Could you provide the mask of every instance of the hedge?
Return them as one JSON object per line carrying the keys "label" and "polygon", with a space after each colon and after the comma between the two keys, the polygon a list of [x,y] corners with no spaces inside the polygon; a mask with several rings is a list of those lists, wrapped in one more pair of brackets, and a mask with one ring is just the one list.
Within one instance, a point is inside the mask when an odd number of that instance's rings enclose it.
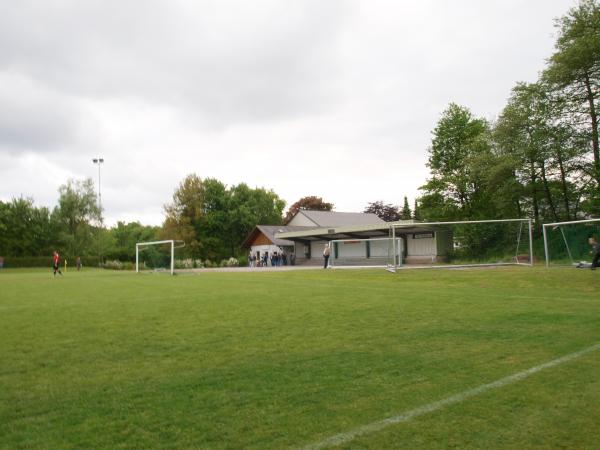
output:
{"label": "hedge", "polygon": [[[52,256],[28,257],[18,257],[4,256],[4,268],[24,268],[45,267],[52,268]],[[96,256],[81,256],[82,266],[87,267],[99,267],[100,258]],[[61,267],[64,267],[64,262],[66,258],[69,267],[75,267],[76,257],[61,258]]]}

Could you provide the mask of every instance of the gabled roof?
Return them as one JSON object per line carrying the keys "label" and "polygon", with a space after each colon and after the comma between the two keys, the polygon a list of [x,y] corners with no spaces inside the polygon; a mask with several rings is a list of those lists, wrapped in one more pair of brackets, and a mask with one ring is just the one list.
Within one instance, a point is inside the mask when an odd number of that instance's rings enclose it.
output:
{"label": "gabled roof", "polygon": [[297,241],[325,240],[348,239],[363,239],[389,236],[389,227],[393,225],[397,228],[397,232],[398,236],[402,234],[434,231],[441,228],[440,223],[434,224],[429,224],[425,222],[419,222],[411,219],[392,222],[381,221],[381,223],[376,224],[354,225],[322,227],[301,227],[297,230],[280,233],[276,233],[279,238],[285,238]]}
{"label": "gabled roof", "polygon": [[299,210],[297,214],[302,214],[312,221],[318,227],[353,226],[369,225],[373,224],[386,223],[375,214],[369,213],[344,212],[328,211]]}
{"label": "gabled roof", "polygon": [[281,246],[293,246],[295,242],[287,240],[276,238],[274,234],[278,233],[291,232],[310,229],[310,227],[294,226],[272,225],[256,225],[254,229],[250,233],[242,243],[242,247],[245,248],[250,247],[250,242],[254,240],[259,233],[261,233],[267,237],[274,245]]}

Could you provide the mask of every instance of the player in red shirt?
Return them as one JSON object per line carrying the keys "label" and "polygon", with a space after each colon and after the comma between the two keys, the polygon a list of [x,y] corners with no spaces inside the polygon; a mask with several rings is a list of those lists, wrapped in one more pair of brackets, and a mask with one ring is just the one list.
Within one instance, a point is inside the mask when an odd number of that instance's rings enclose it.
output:
{"label": "player in red shirt", "polygon": [[60,256],[58,252],[54,250],[53,255],[53,262],[54,276],[56,276],[57,271],[61,276],[63,275],[60,269]]}

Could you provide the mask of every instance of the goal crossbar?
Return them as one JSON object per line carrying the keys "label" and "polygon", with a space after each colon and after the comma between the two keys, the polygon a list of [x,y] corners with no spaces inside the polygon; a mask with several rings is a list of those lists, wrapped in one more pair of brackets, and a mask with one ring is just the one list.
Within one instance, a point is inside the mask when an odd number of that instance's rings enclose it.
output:
{"label": "goal crossbar", "polygon": [[170,262],[170,272],[172,276],[174,274],[175,258],[175,248],[179,248],[185,246],[184,241],[178,240],[162,240],[158,241],[155,241],[136,243],[136,273],[139,273],[139,252],[142,247],[152,246],[153,245],[170,244],[170,253],[171,257]]}
{"label": "goal crossbar", "polygon": [[[529,263],[520,263],[516,257],[516,265],[533,265],[533,232],[532,219],[524,219],[494,219],[478,220],[456,221],[424,222],[390,222],[380,229],[389,228],[393,244],[395,245],[396,233],[395,234],[396,229],[425,227],[438,226],[458,225],[477,224],[510,223],[519,223],[528,225],[529,248]],[[397,267],[394,259],[393,271],[395,271]],[[517,248],[520,242],[520,231],[519,233]],[[481,264],[474,264],[470,266],[477,266]],[[394,248],[394,254],[396,251]]]}

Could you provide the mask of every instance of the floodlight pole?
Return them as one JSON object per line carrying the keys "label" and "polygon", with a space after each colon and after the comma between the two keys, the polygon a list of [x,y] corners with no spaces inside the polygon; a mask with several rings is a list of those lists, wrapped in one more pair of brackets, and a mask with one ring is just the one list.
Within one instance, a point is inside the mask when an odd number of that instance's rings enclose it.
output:
{"label": "floodlight pole", "polygon": [[98,206],[100,214],[100,222],[102,222],[102,214],[101,193],[101,166],[104,162],[103,158],[98,157],[93,159],[93,163],[98,165]]}

